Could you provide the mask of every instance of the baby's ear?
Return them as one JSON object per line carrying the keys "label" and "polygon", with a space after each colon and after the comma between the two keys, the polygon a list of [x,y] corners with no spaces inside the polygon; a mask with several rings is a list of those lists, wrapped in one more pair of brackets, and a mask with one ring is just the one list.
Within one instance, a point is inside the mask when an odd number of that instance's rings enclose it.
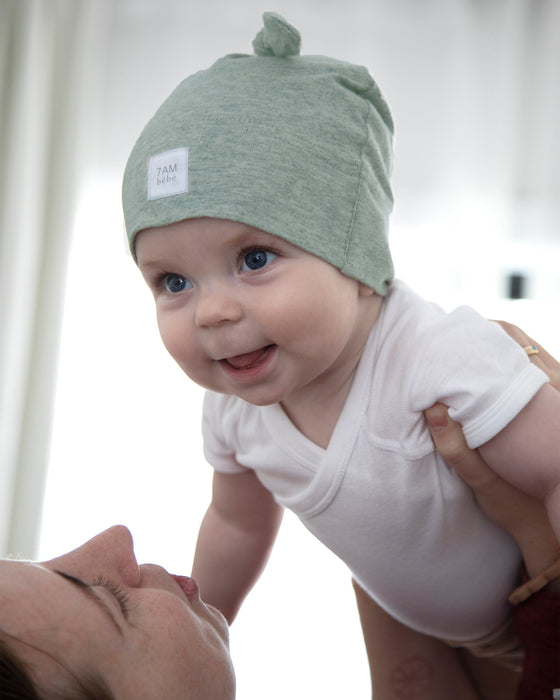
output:
{"label": "baby's ear", "polygon": [[372,296],[376,294],[375,290],[361,282],[359,282],[359,296],[362,297]]}

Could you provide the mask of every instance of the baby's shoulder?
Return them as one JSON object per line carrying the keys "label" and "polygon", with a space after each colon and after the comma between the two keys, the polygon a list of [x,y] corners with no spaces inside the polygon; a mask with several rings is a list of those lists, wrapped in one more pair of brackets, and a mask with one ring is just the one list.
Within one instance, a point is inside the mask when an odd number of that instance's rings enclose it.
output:
{"label": "baby's shoulder", "polygon": [[469,365],[480,361],[483,365],[485,353],[495,354],[499,347],[503,352],[518,354],[519,349],[497,324],[485,318],[472,307],[460,306],[448,312],[438,304],[422,298],[402,282],[397,281],[388,296],[380,334],[380,352],[389,353],[392,357],[391,367],[402,376],[421,376],[429,370],[437,374],[442,370],[446,372],[455,362],[455,369],[460,371],[466,356],[470,356]]}

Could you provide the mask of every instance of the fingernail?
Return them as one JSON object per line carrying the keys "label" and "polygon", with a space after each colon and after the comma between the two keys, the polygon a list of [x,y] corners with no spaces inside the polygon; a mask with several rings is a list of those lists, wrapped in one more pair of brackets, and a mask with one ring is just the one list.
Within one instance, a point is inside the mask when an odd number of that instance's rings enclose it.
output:
{"label": "fingernail", "polygon": [[442,431],[447,428],[448,424],[447,413],[442,413],[432,414],[428,413],[426,417],[428,426],[431,431],[436,433]]}

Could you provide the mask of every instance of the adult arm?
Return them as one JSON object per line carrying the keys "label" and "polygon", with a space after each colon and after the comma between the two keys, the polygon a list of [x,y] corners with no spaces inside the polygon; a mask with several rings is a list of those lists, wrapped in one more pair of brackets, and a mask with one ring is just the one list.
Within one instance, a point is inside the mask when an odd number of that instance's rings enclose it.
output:
{"label": "adult arm", "polygon": [[281,522],[283,510],[274,500],[269,491],[264,488],[251,470],[238,474],[214,473],[213,482],[212,500],[200,527],[193,565],[193,577],[197,582],[204,600],[221,610],[231,625],[244,599],[259,577],[267,562]]}

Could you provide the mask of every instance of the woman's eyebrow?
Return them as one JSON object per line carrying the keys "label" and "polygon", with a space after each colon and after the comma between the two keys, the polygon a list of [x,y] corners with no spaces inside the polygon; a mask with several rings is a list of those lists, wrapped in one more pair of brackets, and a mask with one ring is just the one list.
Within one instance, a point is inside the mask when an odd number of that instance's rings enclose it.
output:
{"label": "woman's eyebrow", "polygon": [[98,596],[93,587],[82,580],[74,576],[58,570],[54,570],[55,573],[74,585],[86,595],[89,599],[93,600],[110,620],[112,624],[116,627],[120,634],[123,635],[123,631],[112,610],[105,602],[102,598]]}

